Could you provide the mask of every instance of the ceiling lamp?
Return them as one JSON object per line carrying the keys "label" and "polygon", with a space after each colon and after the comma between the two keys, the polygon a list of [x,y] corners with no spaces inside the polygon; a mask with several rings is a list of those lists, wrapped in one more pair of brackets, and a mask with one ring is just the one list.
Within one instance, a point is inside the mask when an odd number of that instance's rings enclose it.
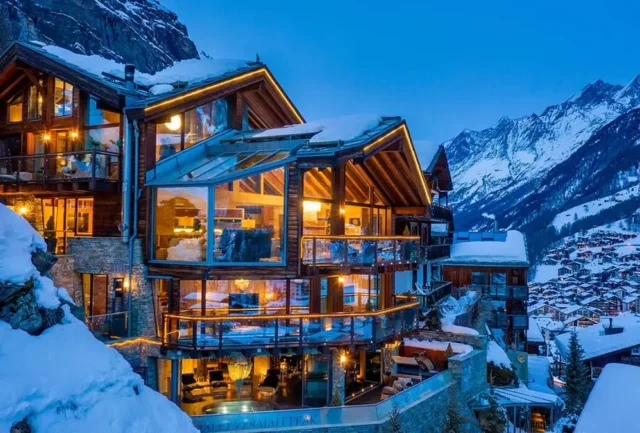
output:
{"label": "ceiling lamp", "polygon": [[182,125],[181,116],[179,115],[175,115],[170,118],[170,122],[167,122],[164,124],[166,128],[172,131],[179,131]]}

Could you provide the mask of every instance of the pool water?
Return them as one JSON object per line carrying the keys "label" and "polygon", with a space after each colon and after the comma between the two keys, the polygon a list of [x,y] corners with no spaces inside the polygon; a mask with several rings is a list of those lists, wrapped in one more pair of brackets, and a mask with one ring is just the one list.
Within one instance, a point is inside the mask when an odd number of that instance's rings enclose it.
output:
{"label": "pool water", "polygon": [[273,403],[260,401],[223,401],[221,402],[217,402],[204,406],[202,410],[204,415],[221,414],[245,413],[267,411],[272,410],[276,407]]}

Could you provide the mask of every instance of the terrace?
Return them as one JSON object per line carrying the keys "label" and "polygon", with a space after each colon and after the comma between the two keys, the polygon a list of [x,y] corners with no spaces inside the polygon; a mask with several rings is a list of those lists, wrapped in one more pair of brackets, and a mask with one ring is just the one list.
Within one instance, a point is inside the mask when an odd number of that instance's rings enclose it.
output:
{"label": "terrace", "polygon": [[353,348],[358,345],[376,345],[397,337],[417,328],[419,303],[415,302],[374,312],[308,314],[281,314],[218,316],[186,316],[174,314],[163,314],[162,333],[162,346],[171,350],[184,350],[217,351],[221,355],[226,350],[238,350],[258,347],[270,349],[276,354],[281,349],[297,349],[301,354],[303,347],[346,346]]}

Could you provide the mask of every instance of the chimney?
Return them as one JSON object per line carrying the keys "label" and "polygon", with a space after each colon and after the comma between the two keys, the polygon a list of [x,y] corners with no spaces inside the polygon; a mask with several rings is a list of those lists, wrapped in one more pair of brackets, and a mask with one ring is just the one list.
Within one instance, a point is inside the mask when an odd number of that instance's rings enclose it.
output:
{"label": "chimney", "polygon": [[125,67],[125,74],[124,79],[125,87],[129,90],[133,90],[134,88],[134,84],[135,66],[132,64],[126,64]]}

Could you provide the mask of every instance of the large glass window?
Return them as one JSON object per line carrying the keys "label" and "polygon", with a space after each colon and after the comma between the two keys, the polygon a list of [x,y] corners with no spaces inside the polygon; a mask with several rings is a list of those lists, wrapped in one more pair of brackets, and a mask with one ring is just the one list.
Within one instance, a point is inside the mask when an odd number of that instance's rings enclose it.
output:
{"label": "large glass window", "polygon": [[370,208],[367,206],[361,206],[347,205],[345,208],[345,216],[344,220],[345,226],[345,235],[370,235],[373,231],[370,215]]}
{"label": "large glass window", "polygon": [[93,234],[93,214],[94,202],[93,198],[58,198],[52,199],[42,199],[42,207],[44,227],[43,236],[47,245],[47,251],[57,254],[66,254],[68,246],[68,238],[76,236],[84,236]]}
{"label": "large glass window", "polygon": [[379,286],[377,282],[376,276],[366,275],[351,275],[343,277],[343,289],[344,312],[354,312],[371,311],[378,308],[378,294]]}
{"label": "large glass window", "polygon": [[120,130],[119,126],[105,128],[91,129],[86,130],[87,138],[86,136],[87,149],[93,149],[117,153],[119,152],[120,144]]}
{"label": "large glass window", "polygon": [[22,122],[23,118],[23,99],[22,95],[17,95],[10,100],[8,104],[8,122],[13,123]]}
{"label": "large glass window", "polygon": [[207,219],[208,187],[194,187],[192,188],[159,188],[156,193],[155,210],[154,259],[176,261],[201,262],[206,260],[207,238]]}
{"label": "large glass window", "polygon": [[303,235],[314,235],[318,236],[329,235],[331,232],[330,226],[331,216],[331,203],[305,199],[303,202]]}
{"label": "large glass window", "polygon": [[326,168],[320,169],[318,168],[313,168],[304,172],[304,198],[315,199],[321,199],[332,200],[332,168]]}
{"label": "large glass window", "polygon": [[[42,117],[43,97],[39,90],[37,86],[33,85],[29,87],[28,100],[28,116],[29,120],[34,120],[41,119]],[[39,80],[40,87],[42,87],[42,80]]]}
{"label": "large glass window", "polygon": [[220,262],[253,263],[283,262],[284,236],[284,168],[278,168],[255,176],[234,181],[215,187],[215,204],[214,227],[215,243],[214,260]]}
{"label": "large glass window", "polygon": [[487,285],[488,283],[488,276],[486,272],[472,272],[471,275],[471,281],[472,285]]}
{"label": "large glass window", "polygon": [[73,113],[73,86],[66,82],[55,78],[54,101],[54,116],[58,117],[69,116]]}
{"label": "large glass window", "polygon": [[219,99],[180,114],[173,115],[167,122],[156,125],[156,160],[161,160],[170,156],[181,150],[185,149],[227,128],[227,113],[228,111],[226,99]]}
{"label": "large glass window", "polygon": [[89,99],[88,106],[86,124],[89,126],[93,126],[113,124],[120,124],[120,114],[116,112],[101,108],[98,108],[98,101],[95,97],[91,96]]}
{"label": "large glass window", "polygon": [[492,273],[491,276],[491,284],[494,285],[505,286],[506,284],[506,277],[507,277],[506,273]]}

